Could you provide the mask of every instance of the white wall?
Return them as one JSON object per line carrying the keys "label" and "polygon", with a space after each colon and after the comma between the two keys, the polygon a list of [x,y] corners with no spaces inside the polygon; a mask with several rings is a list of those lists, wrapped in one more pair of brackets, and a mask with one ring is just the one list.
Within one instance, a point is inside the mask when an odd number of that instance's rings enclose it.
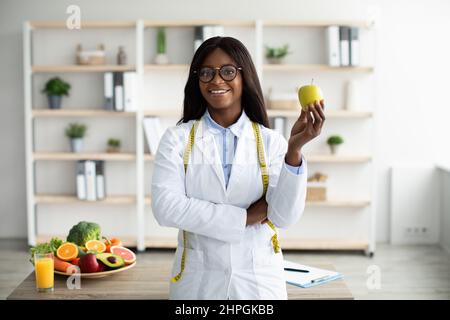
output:
{"label": "white wall", "polygon": [[2,159],[0,163],[0,222],[0,237],[26,237],[24,136],[22,70],[22,22],[26,20],[65,20],[65,8],[71,4],[80,5],[83,19],[89,20],[132,19],[253,19],[366,19],[374,12],[378,12],[376,71],[377,82],[375,108],[377,125],[376,144],[378,188],[377,209],[377,241],[387,241],[389,237],[389,190],[388,170],[391,165],[405,162],[429,165],[450,157],[444,138],[450,136],[450,126],[444,127],[446,118],[450,115],[448,101],[444,95],[448,88],[450,71],[448,38],[450,9],[450,1],[440,0],[392,1],[347,0],[339,1],[328,0],[310,1],[303,0],[291,1],[241,1],[231,0],[223,2],[162,0],[158,1],[88,1],[35,1],[1,0],[0,5],[0,91],[1,103],[0,132]]}

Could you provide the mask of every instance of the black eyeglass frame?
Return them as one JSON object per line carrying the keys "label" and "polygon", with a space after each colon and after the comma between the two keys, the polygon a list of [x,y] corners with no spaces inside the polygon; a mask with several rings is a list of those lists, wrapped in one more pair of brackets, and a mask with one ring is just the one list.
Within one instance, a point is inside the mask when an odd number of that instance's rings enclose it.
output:
{"label": "black eyeglass frame", "polygon": [[[241,67],[236,66],[232,64],[225,64],[227,65],[223,65],[220,67],[211,67],[207,66],[199,68],[199,70],[194,70],[193,73],[197,75],[200,82],[201,81],[203,83],[208,83],[212,81],[215,77],[218,70],[218,73],[222,80],[229,82],[233,81],[236,77],[239,71],[243,70],[243,68]],[[235,77],[234,75],[233,79],[228,80],[224,79],[221,73],[221,70],[225,67],[230,67],[230,66],[235,68],[236,70]],[[208,81],[202,81],[200,78],[199,73],[202,68],[208,68],[214,70],[214,74],[212,78]]]}

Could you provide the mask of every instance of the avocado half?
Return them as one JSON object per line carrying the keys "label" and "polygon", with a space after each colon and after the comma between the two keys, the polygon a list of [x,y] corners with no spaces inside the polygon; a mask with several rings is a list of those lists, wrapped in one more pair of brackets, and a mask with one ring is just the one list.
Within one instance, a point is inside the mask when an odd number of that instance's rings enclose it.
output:
{"label": "avocado half", "polygon": [[96,258],[108,267],[108,268],[115,269],[119,268],[125,265],[125,263],[124,259],[120,256],[115,254],[107,253],[101,253],[96,255]]}

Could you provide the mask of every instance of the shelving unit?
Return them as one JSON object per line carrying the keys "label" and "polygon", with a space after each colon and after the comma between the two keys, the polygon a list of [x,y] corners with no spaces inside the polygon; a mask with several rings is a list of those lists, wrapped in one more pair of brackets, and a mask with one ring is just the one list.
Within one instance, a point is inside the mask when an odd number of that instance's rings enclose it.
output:
{"label": "shelving unit", "polygon": [[[340,71],[350,76],[354,74],[361,76],[370,75],[374,72],[373,66],[347,67],[332,67],[319,63],[293,63],[278,65],[265,64],[263,55],[265,28],[321,28],[332,25],[345,25],[368,29],[372,28],[373,21],[261,21],[179,20],[155,21],[136,20],[138,21],[93,21],[83,22],[82,28],[95,29],[125,28],[135,33],[135,61],[129,65],[118,65],[84,66],[65,64],[41,64],[33,65],[32,39],[34,30],[65,29],[65,22],[56,21],[28,22],[24,24],[24,71],[26,150],[27,199],[28,221],[28,243],[33,246],[36,242],[48,240],[51,236],[39,234],[36,225],[38,206],[98,206],[100,211],[102,206],[121,205],[131,209],[136,219],[136,234],[132,237],[116,235],[122,237],[124,244],[142,250],[146,248],[172,248],[176,246],[176,230],[160,234],[153,217],[149,212],[151,201],[147,185],[151,175],[148,166],[152,166],[154,155],[149,154],[146,150],[143,128],[143,118],[150,116],[171,119],[172,126],[183,115],[179,102],[158,102],[141,94],[137,112],[114,112],[103,110],[100,106],[90,105],[52,110],[33,103],[33,76],[40,74],[92,74],[113,71],[135,71],[138,76],[141,92],[146,93],[148,88],[153,89],[152,77],[162,75],[164,79],[175,77],[184,81],[189,69],[189,61],[176,61],[168,65],[155,65],[148,59],[149,53],[144,44],[151,39],[153,29],[162,26],[176,30],[190,28],[201,25],[221,25],[225,27],[225,34],[233,36],[241,31],[246,34],[247,45],[254,59],[256,67],[263,83],[270,80],[271,74],[285,74],[290,76],[315,74],[334,74]],[[78,200],[74,194],[40,193],[36,189],[36,162],[69,162],[83,159],[102,160],[117,163],[131,163],[135,165],[135,179],[136,193],[129,195],[109,195],[104,200],[91,202]],[[135,151],[119,154],[99,152],[72,153],[36,150],[34,146],[35,141],[34,122],[39,119],[47,121],[61,121],[79,118],[94,121],[105,119],[133,119],[135,124]],[[374,203],[375,195],[375,179],[371,176],[373,186],[364,199],[340,198],[306,203],[307,215],[314,215],[309,210],[325,210],[332,212],[336,211],[337,216],[350,214],[356,216],[362,215],[361,210],[367,215],[367,228],[363,233],[365,237],[352,239],[295,236],[281,237],[281,244],[284,249],[324,250],[364,250],[369,253],[373,253],[375,249],[374,233],[375,215]],[[310,166],[318,165],[361,166],[371,165],[374,173],[374,158],[372,154],[347,154],[330,155],[322,153],[312,152],[305,155]],[[375,120],[373,110],[347,110],[343,107],[339,109],[326,109],[325,113],[328,121],[343,121],[350,123]],[[299,116],[299,110],[278,110],[268,109],[268,117],[284,117],[293,121]]]}

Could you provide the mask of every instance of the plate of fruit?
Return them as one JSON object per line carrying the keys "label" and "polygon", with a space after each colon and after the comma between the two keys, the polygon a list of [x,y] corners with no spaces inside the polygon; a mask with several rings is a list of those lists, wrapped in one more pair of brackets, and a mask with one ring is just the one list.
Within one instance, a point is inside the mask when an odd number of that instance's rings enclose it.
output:
{"label": "plate of fruit", "polygon": [[119,238],[108,238],[101,235],[100,226],[95,223],[83,221],[72,227],[65,242],[57,237],[52,238],[48,243],[43,243],[31,248],[30,252],[32,256],[30,260],[33,264],[33,257],[35,253],[53,253],[54,259],[54,270],[55,274],[70,276],[77,273],[84,278],[99,278],[104,277],[131,269],[136,265],[136,256],[134,252],[128,248],[124,247]]}

